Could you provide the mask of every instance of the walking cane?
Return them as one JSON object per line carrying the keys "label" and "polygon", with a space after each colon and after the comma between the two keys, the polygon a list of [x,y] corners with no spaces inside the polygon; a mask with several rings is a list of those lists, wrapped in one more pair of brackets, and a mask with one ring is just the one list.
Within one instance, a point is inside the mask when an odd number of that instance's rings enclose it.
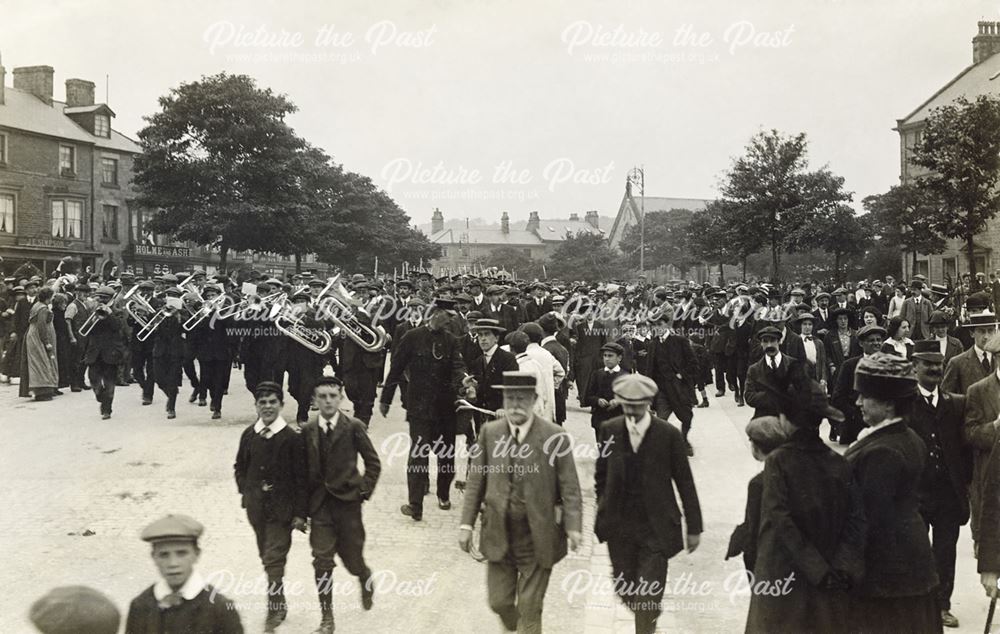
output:
{"label": "walking cane", "polygon": [[997,597],[995,595],[991,600],[988,612],[987,619],[985,627],[984,634],[990,634],[992,624],[997,601]]}

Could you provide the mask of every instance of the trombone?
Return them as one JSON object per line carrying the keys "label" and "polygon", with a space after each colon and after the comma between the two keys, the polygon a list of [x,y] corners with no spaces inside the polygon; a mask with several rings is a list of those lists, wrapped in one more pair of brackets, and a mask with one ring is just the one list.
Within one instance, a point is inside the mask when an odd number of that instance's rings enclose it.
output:
{"label": "trombone", "polygon": [[91,313],[81,326],[78,333],[82,336],[89,336],[92,330],[97,323],[112,313],[112,307],[122,294],[122,290],[120,288],[109,300],[107,303],[102,303],[98,300],[97,304],[94,308]]}
{"label": "trombone", "polygon": [[220,317],[221,317],[225,304],[232,301],[230,297],[224,293],[220,293],[217,297],[203,302],[202,306],[198,310],[193,312],[189,318],[181,325],[185,331],[190,331],[197,327],[202,321],[218,309]]}
{"label": "trombone", "polygon": [[155,313],[142,327],[136,335],[137,341],[146,341],[165,320],[177,313],[179,309],[166,305]]}

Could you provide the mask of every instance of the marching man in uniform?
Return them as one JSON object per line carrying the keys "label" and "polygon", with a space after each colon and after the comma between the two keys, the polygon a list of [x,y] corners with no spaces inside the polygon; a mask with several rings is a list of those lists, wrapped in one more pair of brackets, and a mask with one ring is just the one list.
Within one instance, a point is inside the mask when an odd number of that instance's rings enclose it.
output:
{"label": "marching man in uniform", "polygon": [[569,437],[561,427],[533,414],[537,380],[533,374],[524,372],[504,372],[503,385],[493,386],[504,391],[503,418],[483,424],[470,470],[459,531],[459,546],[466,552],[470,550],[473,527],[482,507],[481,551],[488,561],[487,580],[489,603],[508,631],[540,632],[543,602],[553,566],[567,554],[567,538],[571,549],[576,550],[582,539],[582,506],[580,490]]}

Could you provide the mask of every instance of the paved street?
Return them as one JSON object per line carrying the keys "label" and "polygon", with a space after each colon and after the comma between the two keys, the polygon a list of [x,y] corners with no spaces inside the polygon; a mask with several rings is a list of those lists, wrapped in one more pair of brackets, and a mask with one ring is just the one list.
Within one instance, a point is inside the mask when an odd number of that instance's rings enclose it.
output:
{"label": "paved street", "polygon": [[[239,503],[232,477],[232,463],[241,429],[254,420],[252,401],[235,372],[222,421],[210,421],[208,409],[181,402],[176,421],[166,421],[161,393],[152,406],[142,408],[137,386],[118,389],[113,419],[101,422],[93,395],[68,393],[47,404],[17,398],[16,386],[0,388],[0,406],[5,434],[0,463],[2,517],[0,523],[8,554],[0,611],[9,619],[0,631],[31,632],[25,614],[32,600],[52,586],[81,583],[103,589],[125,611],[131,598],[156,579],[155,569],[138,534],[147,522],[170,511],[191,514],[206,525],[200,570],[239,604],[247,632],[260,632],[263,620],[262,604],[253,587],[264,583],[251,531]],[[456,509],[440,512],[429,496],[422,524],[399,515],[398,506],[405,501],[405,459],[386,457],[396,435],[406,431],[398,400],[388,420],[375,416],[371,434],[383,457],[383,474],[373,500],[364,506],[369,566],[382,573],[372,612],[361,611],[356,581],[338,567],[335,604],[338,632],[443,632],[500,631],[485,601],[485,567],[459,551],[455,542],[462,494],[453,493]],[[760,466],[751,458],[742,429],[750,409],[737,409],[729,398],[714,400],[709,410],[696,410],[693,466],[707,529],[697,553],[677,555],[671,562],[662,632],[731,632],[742,630],[748,599],[731,595],[730,585],[742,575],[740,561],[722,561],[731,528],[742,519],[746,482]],[[605,548],[593,540],[593,457],[576,461],[584,491],[586,533],[583,547],[556,567],[545,603],[544,627],[547,632],[632,632],[629,616],[609,592],[610,570]],[[309,632],[318,622],[307,537],[296,533],[287,572],[292,611],[281,632]],[[954,612],[967,632],[981,631],[987,604],[978,585],[967,529],[961,538]],[[588,416],[572,407],[568,427],[584,447],[592,439]],[[285,416],[294,416],[294,402],[286,402]]]}

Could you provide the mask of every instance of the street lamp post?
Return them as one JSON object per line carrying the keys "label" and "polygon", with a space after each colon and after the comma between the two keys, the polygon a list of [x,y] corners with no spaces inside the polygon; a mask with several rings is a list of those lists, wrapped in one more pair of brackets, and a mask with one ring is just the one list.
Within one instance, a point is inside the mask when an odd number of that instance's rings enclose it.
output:
{"label": "street lamp post", "polygon": [[629,172],[628,179],[631,184],[639,187],[640,197],[640,268],[641,274],[645,273],[644,261],[645,239],[644,220],[645,222],[644,203],[644,167],[638,167],[633,169]]}

